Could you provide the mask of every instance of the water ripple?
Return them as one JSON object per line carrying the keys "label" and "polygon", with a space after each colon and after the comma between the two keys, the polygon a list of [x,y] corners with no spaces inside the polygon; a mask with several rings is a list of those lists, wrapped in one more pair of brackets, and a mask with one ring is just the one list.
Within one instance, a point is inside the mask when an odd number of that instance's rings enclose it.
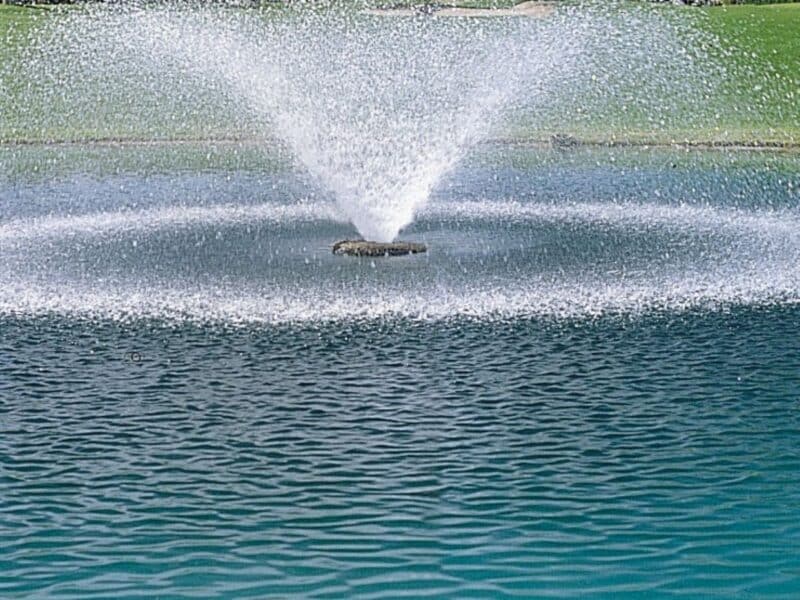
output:
{"label": "water ripple", "polygon": [[[392,597],[615,596],[620,594],[791,597],[796,593],[797,555],[786,550],[799,542],[797,489],[800,369],[797,337],[783,334],[800,326],[797,309],[741,307],[726,313],[697,312],[622,323],[610,318],[576,324],[529,321],[396,322],[219,329],[154,322],[153,328],[52,318],[3,318],[0,342],[0,476],[3,492],[0,502],[0,590],[3,596],[119,597],[213,595],[221,597]],[[37,364],[48,373],[45,383],[26,375]],[[143,355],[138,364],[124,358],[129,347]]]}

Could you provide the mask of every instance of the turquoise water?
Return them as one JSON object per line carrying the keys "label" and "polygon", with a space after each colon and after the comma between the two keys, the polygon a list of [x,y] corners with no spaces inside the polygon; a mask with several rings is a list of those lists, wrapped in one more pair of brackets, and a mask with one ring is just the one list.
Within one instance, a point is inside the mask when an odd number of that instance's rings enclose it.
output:
{"label": "turquoise water", "polygon": [[[428,256],[376,261],[331,256],[330,242],[353,234],[315,184],[279,161],[266,170],[245,150],[170,149],[176,162],[165,168],[149,148],[100,148],[88,167],[71,160],[76,148],[7,150],[0,191],[0,598],[529,597],[796,597],[800,592],[800,218],[800,163],[795,155],[486,148],[443,184],[404,237],[428,241]],[[42,164],[37,174],[18,165]]]}

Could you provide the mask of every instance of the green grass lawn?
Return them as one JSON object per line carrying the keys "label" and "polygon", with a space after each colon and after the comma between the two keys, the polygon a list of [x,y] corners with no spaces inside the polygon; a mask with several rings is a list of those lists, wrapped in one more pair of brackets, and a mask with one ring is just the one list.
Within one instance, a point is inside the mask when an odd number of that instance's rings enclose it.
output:
{"label": "green grass lawn", "polygon": [[8,5],[0,5],[0,57],[5,57],[11,49],[23,43],[24,36],[33,25],[38,17],[39,10],[24,7]]}
{"label": "green grass lawn", "polygon": [[9,5],[0,5],[0,140],[7,139],[37,137],[35,132],[27,128],[19,105],[24,101],[27,83],[23,78],[16,76],[16,68],[20,62],[24,60],[25,50],[28,46],[29,36],[38,24],[49,17],[49,10]]}
{"label": "green grass lawn", "polygon": [[[666,107],[629,108],[625,113],[620,108],[625,102],[626,89],[621,85],[614,94],[582,114],[575,114],[571,120],[561,115],[539,118],[539,124],[523,117],[514,123],[508,132],[511,137],[546,139],[551,134],[567,134],[586,141],[625,143],[759,144],[794,146],[800,145],[800,3],[793,4],[737,5],[699,8],[658,5],[650,7],[654,11],[665,11],[691,23],[691,27],[711,34],[716,42],[700,50],[700,58],[708,57],[708,64],[713,67],[718,65],[724,73],[712,75],[719,79],[709,97],[700,100],[664,91],[669,100]],[[682,59],[676,57],[674,68],[678,74],[684,69]],[[644,95],[634,82],[630,94]],[[634,10],[643,10],[641,2],[630,2]]]}
{"label": "green grass lawn", "polygon": [[[647,142],[740,143],[800,144],[800,3],[696,8],[658,5],[651,8],[690,20],[693,25],[716,36],[720,46],[706,49],[713,60],[725,65],[726,75],[702,107],[691,105],[678,94],[668,109],[670,119],[662,120],[648,108],[623,114],[621,98],[604,98],[602,107],[592,106],[579,118],[571,114],[572,106],[553,105],[548,117],[539,119],[523,115],[512,116],[511,123],[501,135],[525,139],[547,139],[554,133],[571,135],[587,141]],[[50,19],[60,19],[60,10],[0,5],[0,141],[21,140],[57,140],[149,138],[242,137],[242,131],[225,131],[224,119],[211,120],[202,112],[175,128],[167,117],[154,116],[152,123],[125,124],[124,115],[104,114],[100,110],[68,111],[70,119],[47,115],[51,108],[54,115],[60,114],[60,107],[47,102],[58,102],[59,94],[51,94],[46,102],[36,98],[32,88],[15,66],[26,60],[32,34]],[[630,2],[631,10],[642,10],[642,2]],[[634,95],[638,92],[634,85],[627,93]],[[485,0],[464,0],[480,5]]]}
{"label": "green grass lawn", "polygon": [[0,4],[0,40],[5,40],[5,47],[11,41],[6,38],[7,35],[15,32],[19,33],[23,33],[33,26],[38,19],[42,17],[47,17],[53,9],[48,7],[36,7],[12,5]]}
{"label": "green grass lawn", "polygon": [[720,125],[728,129],[728,137],[733,138],[795,141],[800,144],[800,2],[791,4],[737,5],[699,9],[708,13],[706,23],[710,31],[731,45],[731,51],[722,58],[736,64],[738,77],[725,83],[722,93],[727,102],[727,109]]}

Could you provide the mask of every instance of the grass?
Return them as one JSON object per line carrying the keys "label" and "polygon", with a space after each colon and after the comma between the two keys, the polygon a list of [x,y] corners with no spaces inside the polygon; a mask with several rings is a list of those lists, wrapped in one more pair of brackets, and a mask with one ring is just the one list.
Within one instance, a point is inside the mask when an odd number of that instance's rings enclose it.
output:
{"label": "grass", "polygon": [[27,82],[15,76],[15,66],[23,59],[25,49],[28,45],[29,36],[42,19],[48,17],[49,11],[28,7],[9,5],[0,5],[0,139],[20,135],[25,138],[31,136],[32,132],[25,130],[18,106],[24,95]]}
{"label": "grass", "polygon": [[[800,21],[800,4],[741,5],[701,8],[660,6],[652,10],[677,11],[697,21],[697,25],[720,39],[721,47],[708,49],[713,59],[724,64],[728,75],[704,107],[691,106],[677,98],[666,125],[646,112],[622,113],[618,99],[610,98],[602,109],[579,118],[569,114],[570,106],[554,106],[550,120],[536,121],[519,116],[503,135],[524,139],[547,139],[554,134],[567,134],[589,142],[642,143],[663,143],[678,142],[724,144],[800,145]],[[153,124],[131,127],[120,126],[119,122],[96,115],[84,117],[74,111],[75,122],[61,122],[56,119],[32,118],[27,97],[30,87],[19,75],[14,62],[24,61],[30,35],[48,19],[59,19],[60,11],[0,5],[0,141],[23,140],[127,139],[153,137]],[[214,136],[240,138],[242,131],[229,132],[203,129],[209,121],[199,118],[180,130],[164,129],[160,137],[184,138]],[[169,123],[169,119],[157,117],[158,127]],[[484,0],[464,0],[473,5],[485,4]],[[641,8],[640,1],[631,4]]]}
{"label": "grass", "polygon": [[25,33],[32,27],[36,20],[38,11],[34,9],[24,7],[9,5],[0,5],[0,56],[7,54],[9,50],[22,43]]}
{"label": "grass", "polygon": [[800,143],[800,4],[738,5],[702,9],[707,15],[706,25],[710,31],[731,45],[732,51],[722,58],[737,67],[737,76],[726,83],[722,92],[728,104],[722,124],[728,128],[730,136],[739,136],[743,139],[788,140]]}
{"label": "grass", "polygon": [[[754,145],[800,147],[800,34],[800,4],[795,4],[737,5],[700,8],[690,7],[654,6],[652,10],[668,11],[691,20],[693,25],[715,38],[719,42],[702,50],[710,59],[710,64],[720,66],[724,74],[708,97],[699,102],[665,90],[669,106],[619,110],[625,99],[625,89],[617,89],[617,96],[604,99],[604,104],[582,115],[576,114],[570,119],[558,114],[555,119],[546,119],[539,129],[528,120],[520,119],[509,131],[510,137],[544,139],[554,134],[566,134],[591,143],[637,144],[658,143],[686,143],[690,145]],[[675,69],[680,70],[683,58],[675,57]],[[634,89],[632,94],[645,95]]]}

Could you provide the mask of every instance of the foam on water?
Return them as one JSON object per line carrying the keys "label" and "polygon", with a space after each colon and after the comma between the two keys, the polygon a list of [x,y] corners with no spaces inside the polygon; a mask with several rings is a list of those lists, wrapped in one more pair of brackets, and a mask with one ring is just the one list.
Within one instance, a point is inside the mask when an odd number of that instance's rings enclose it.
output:
{"label": "foam on water", "polygon": [[[327,247],[310,248],[273,265],[273,275],[260,282],[244,279],[210,281],[205,277],[165,279],[156,275],[87,271],[81,277],[49,262],[59,256],[68,264],[81,262],[81,249],[87,246],[100,255],[112,255],[136,241],[143,246],[165,232],[171,245],[187,244],[175,232],[213,230],[268,224],[275,236],[298,224],[316,227],[336,217],[336,207],[330,203],[233,205],[188,209],[171,207],[109,213],[18,219],[0,226],[5,272],[0,293],[0,313],[37,315],[50,313],[118,319],[153,317],[172,320],[272,323],[396,317],[427,320],[454,318],[585,317],[611,313],[634,314],[644,311],[719,307],[732,304],[797,303],[800,299],[800,218],[794,210],[754,210],[647,203],[522,203],[515,201],[488,200],[433,203],[420,213],[420,225],[437,224],[443,228],[431,258],[381,262],[329,260]],[[644,268],[625,270],[630,257],[584,265],[576,272],[557,260],[550,262],[527,247],[528,259],[539,267],[525,271],[507,265],[483,270],[484,261],[501,260],[509,245],[530,246],[530,240],[497,231],[497,222],[547,229],[559,225],[568,229],[584,225],[615,233],[615,243],[623,250],[640,235],[686,237],[686,256],[664,261],[648,261],[646,247],[633,251],[643,255]],[[469,229],[477,239],[490,237],[460,257],[460,231]],[[352,270],[340,277],[342,267]]]}
{"label": "foam on water", "polygon": [[[793,210],[756,211],[743,209],[685,205],[582,202],[546,203],[524,203],[511,199],[503,201],[487,199],[441,203],[426,207],[419,215],[421,220],[432,219],[447,222],[475,221],[513,223],[529,221],[551,221],[582,222],[635,227],[664,227],[684,229],[693,232],[729,230],[738,234],[761,233],[773,239],[784,235],[791,239],[800,235],[800,216]],[[203,225],[224,226],[265,222],[281,225],[304,221],[341,221],[341,215],[333,203],[307,201],[294,204],[262,203],[255,205],[221,205],[206,207],[178,206],[151,209],[93,213],[75,216],[50,216],[8,220],[0,225],[0,239],[4,244],[15,245],[53,239],[115,235],[138,232],[154,232],[160,229],[171,230]]]}
{"label": "foam on water", "polygon": [[335,206],[328,204],[301,203],[295,204],[226,205],[207,207],[182,206],[153,209],[94,213],[77,216],[53,216],[10,220],[0,225],[0,240],[9,244],[73,237],[109,236],[122,233],[153,232],[162,229],[169,230],[207,224],[219,226],[246,223],[271,222],[277,224],[306,220],[329,220],[337,218],[338,212]]}
{"label": "foam on water", "polygon": [[632,316],[654,311],[715,310],[728,306],[770,304],[793,305],[800,303],[796,270],[756,265],[753,269],[734,277],[721,273],[710,277],[701,273],[670,280],[604,282],[568,281],[560,285],[545,281],[522,282],[484,290],[479,282],[473,287],[429,291],[387,290],[289,290],[277,293],[266,291],[256,293],[234,292],[225,288],[194,289],[111,286],[99,288],[74,284],[54,286],[6,281],[0,298],[0,314],[33,316],[55,314],[126,321],[144,318],[154,318],[172,321],[281,324],[367,319],[403,318],[426,321],[437,321],[454,318],[507,319],[538,317],[564,319],[581,319],[612,314]]}

